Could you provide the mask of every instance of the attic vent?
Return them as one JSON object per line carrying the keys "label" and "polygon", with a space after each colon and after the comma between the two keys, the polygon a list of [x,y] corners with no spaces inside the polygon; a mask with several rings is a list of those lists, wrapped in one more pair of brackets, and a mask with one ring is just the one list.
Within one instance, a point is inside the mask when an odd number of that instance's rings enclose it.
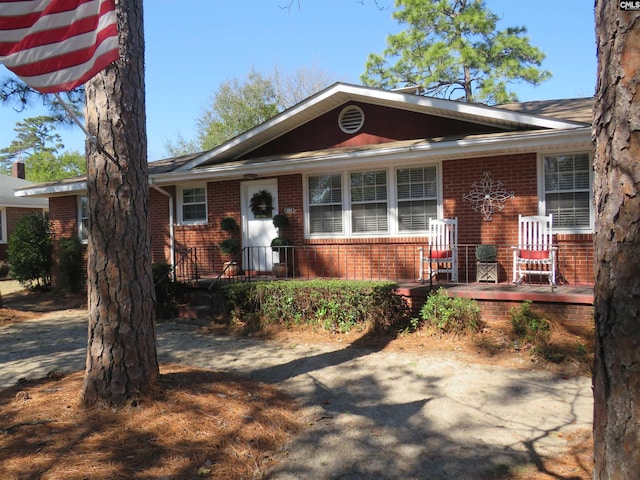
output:
{"label": "attic vent", "polygon": [[350,134],[357,132],[364,125],[364,113],[360,107],[352,105],[344,108],[340,113],[338,121],[340,129],[345,133]]}

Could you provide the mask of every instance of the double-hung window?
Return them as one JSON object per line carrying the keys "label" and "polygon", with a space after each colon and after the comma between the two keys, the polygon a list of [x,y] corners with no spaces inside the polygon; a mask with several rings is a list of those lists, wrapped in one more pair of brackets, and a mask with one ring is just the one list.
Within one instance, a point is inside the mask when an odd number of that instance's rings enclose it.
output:
{"label": "double-hung window", "polygon": [[427,166],[429,167],[401,168],[396,171],[397,207],[398,232],[423,232],[428,230],[429,217],[437,218],[437,170],[435,166]]}
{"label": "double-hung window", "polygon": [[384,169],[378,171],[356,172],[350,174],[351,212],[351,224],[352,232],[358,234],[369,234],[388,233],[388,200],[387,173]]}
{"label": "double-hung window", "polygon": [[78,235],[81,242],[86,243],[88,240],[88,232],[89,210],[89,206],[88,197],[84,196],[78,196],[78,205],[77,209],[78,215]]}
{"label": "double-hung window", "polygon": [[592,169],[590,153],[585,152],[581,153],[574,153],[547,155],[543,156],[544,174],[544,196],[545,214],[553,214],[553,222],[554,228],[572,230],[585,230],[591,228],[591,175]]}
{"label": "double-hung window", "polygon": [[343,210],[342,177],[340,174],[328,175],[308,176],[309,226],[309,231],[311,235],[333,234],[343,234]]}
{"label": "double-hung window", "polygon": [[194,186],[192,187],[184,187],[180,189],[179,201],[180,203],[179,214],[180,216],[179,221],[183,224],[199,224],[206,223],[207,219],[207,209],[206,186]]}

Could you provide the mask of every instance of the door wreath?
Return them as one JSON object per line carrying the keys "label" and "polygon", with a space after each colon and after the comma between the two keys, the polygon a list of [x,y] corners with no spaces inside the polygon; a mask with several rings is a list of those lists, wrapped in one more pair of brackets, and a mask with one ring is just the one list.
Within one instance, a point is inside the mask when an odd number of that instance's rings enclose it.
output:
{"label": "door wreath", "polygon": [[250,208],[255,218],[271,218],[273,209],[273,201],[272,194],[267,190],[261,190],[255,193],[254,193],[250,200]]}

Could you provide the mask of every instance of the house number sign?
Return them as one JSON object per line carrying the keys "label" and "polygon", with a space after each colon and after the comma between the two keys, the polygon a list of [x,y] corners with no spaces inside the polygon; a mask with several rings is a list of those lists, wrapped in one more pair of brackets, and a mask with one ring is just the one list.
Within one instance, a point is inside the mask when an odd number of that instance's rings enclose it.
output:
{"label": "house number sign", "polygon": [[480,211],[484,216],[484,221],[492,221],[493,212],[503,210],[506,200],[514,197],[514,193],[506,191],[503,187],[503,183],[499,181],[494,181],[490,172],[484,172],[482,180],[472,184],[472,191],[468,194],[462,196],[463,200],[471,202],[474,211]]}

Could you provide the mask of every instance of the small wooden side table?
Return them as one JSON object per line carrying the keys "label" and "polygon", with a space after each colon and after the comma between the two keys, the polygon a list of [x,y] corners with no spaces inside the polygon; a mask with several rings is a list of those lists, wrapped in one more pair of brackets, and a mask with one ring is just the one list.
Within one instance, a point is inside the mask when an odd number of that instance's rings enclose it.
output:
{"label": "small wooden side table", "polygon": [[476,275],[476,282],[487,282],[498,283],[498,262],[485,263],[487,262],[477,262]]}

